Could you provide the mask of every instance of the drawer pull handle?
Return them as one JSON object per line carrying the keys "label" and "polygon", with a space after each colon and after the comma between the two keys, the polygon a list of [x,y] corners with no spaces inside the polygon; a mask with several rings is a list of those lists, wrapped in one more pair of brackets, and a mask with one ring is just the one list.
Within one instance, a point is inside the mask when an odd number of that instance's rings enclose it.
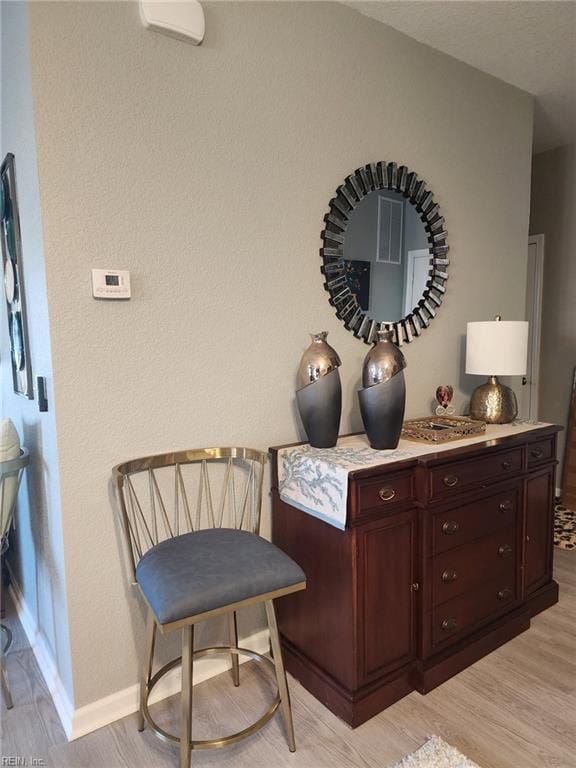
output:
{"label": "drawer pull handle", "polygon": [[536,459],[542,458],[545,452],[541,449],[534,449],[532,450],[531,451],[531,456]]}
{"label": "drawer pull handle", "polygon": [[512,550],[511,546],[507,545],[501,545],[498,549],[498,555],[503,558],[507,558],[512,554]]}
{"label": "drawer pull handle", "polygon": [[499,508],[500,512],[506,512],[511,510],[513,506],[512,502],[511,500],[507,500],[505,501],[500,503]]}
{"label": "drawer pull handle", "polygon": [[502,467],[504,470],[508,470],[512,468],[512,462],[508,460],[504,460],[502,463]]}
{"label": "drawer pull handle", "polygon": [[453,487],[457,485],[459,481],[459,477],[455,475],[448,475],[443,478],[443,482],[446,487]]}
{"label": "drawer pull handle", "polygon": [[511,594],[511,589],[509,588],[505,588],[498,591],[497,596],[498,600],[504,600],[509,598]]}
{"label": "drawer pull handle", "polygon": [[414,582],[411,586],[412,591],[415,592],[419,591],[420,586],[418,582]]}
{"label": "drawer pull handle", "polygon": [[457,580],[458,576],[457,571],[453,569],[446,569],[442,574],[442,582],[452,582]]}
{"label": "drawer pull handle", "polygon": [[451,521],[447,521],[443,523],[442,528],[442,532],[447,535],[451,535],[457,533],[460,528],[458,521]]}
{"label": "drawer pull handle", "polygon": [[391,488],[381,488],[379,491],[379,496],[381,500],[386,502],[391,500],[395,498],[396,494],[396,490]]}
{"label": "drawer pull handle", "polygon": [[458,626],[458,623],[455,618],[451,617],[450,618],[443,620],[441,627],[443,631],[450,632],[456,630]]}

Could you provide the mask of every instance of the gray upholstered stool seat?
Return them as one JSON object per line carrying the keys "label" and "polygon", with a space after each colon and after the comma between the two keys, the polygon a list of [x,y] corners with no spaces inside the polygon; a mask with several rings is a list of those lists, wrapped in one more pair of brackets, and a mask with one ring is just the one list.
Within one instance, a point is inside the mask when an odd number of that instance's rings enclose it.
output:
{"label": "gray upholstered stool seat", "polygon": [[216,528],[187,533],[161,542],[146,552],[138,564],[136,571],[137,581],[158,622],[165,624],[210,611],[305,581],[305,574],[291,558],[268,541],[248,531]]}

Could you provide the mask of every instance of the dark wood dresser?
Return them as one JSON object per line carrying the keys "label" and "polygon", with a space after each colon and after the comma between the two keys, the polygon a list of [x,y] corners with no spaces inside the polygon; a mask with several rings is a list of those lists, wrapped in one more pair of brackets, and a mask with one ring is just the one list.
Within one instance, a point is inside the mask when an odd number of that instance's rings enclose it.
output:
{"label": "dark wood dresser", "polygon": [[[349,473],[345,531],[281,501],[278,489],[278,448],[272,448],[273,474],[272,540],[298,562],[307,575],[307,590],[278,600],[277,611],[287,670],[325,705],[354,728],[414,689],[424,694],[531,626],[530,618],[558,601],[558,584],[552,579],[554,475],[557,426],[545,426],[464,446],[453,443],[426,454]],[[401,443],[417,453],[419,443]]]}

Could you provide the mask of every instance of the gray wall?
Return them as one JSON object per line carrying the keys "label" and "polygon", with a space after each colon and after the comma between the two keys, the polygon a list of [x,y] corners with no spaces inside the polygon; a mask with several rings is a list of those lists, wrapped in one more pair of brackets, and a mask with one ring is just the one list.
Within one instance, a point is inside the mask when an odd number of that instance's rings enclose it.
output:
{"label": "gray wall", "polygon": [[28,313],[32,374],[47,376],[49,413],[39,414],[37,400],[30,401],[13,393],[6,311],[3,298],[0,306],[2,416],[11,418],[20,434],[21,442],[30,450],[30,465],[25,474],[19,497],[16,532],[11,537],[12,550],[8,557],[23,595],[43,639],[52,653],[58,673],[72,702],[73,694],[68,628],[63,539],[60,512],[59,476],[52,378],[51,347],[42,240],[42,220],[40,206],[28,44],[27,5],[22,2],[2,2],[0,6],[2,21],[2,124],[1,155],[12,152],[16,160],[17,186],[22,234],[24,281]]}
{"label": "gray wall", "polygon": [[[526,94],[420,44],[338,3],[204,3],[208,35],[200,48],[142,29],[136,3],[38,3],[31,7],[32,62],[47,276],[50,304],[70,622],[76,702],[80,706],[135,683],[143,613],[127,585],[126,561],[113,515],[110,469],[128,457],[178,448],[237,443],[264,447],[304,437],[294,407],[295,372],[310,331],[327,330],[343,361],[343,432],[361,428],[356,392],[366,347],[343,328],[329,305],[319,269],[320,233],[330,198],[346,174],[368,161],[393,158],[418,172],[433,188],[449,225],[452,265],[445,304],[424,336],[406,348],[407,416],[427,414],[438,383],[455,385],[455,407],[461,412],[477,379],[463,377],[462,339],[467,321],[491,318],[505,303],[510,319],[523,317],[529,204],[532,99]],[[90,267],[132,269],[133,299],[125,303],[96,302],[90,296]],[[269,502],[265,496],[264,533],[269,532]],[[244,619],[240,632],[252,629]]]}
{"label": "gray wall", "polygon": [[[544,276],[539,404],[539,417],[544,420],[567,426],[573,370],[576,365],[576,146],[573,144],[537,155],[533,159],[530,234],[545,234]],[[565,432],[559,435],[560,457],[562,462],[565,439]],[[559,486],[561,474],[557,474],[557,482]]]}

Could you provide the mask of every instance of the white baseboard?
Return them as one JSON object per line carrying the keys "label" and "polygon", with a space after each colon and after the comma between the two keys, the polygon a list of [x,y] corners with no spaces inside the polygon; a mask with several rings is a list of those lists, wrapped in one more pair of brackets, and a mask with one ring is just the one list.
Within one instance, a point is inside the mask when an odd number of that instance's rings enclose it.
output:
{"label": "white baseboard", "polygon": [[[69,741],[76,739],[139,710],[139,685],[135,684],[75,710],[59,676],[52,652],[44,636],[39,629],[14,578],[11,577],[10,591],[20,622],[26,634]],[[222,655],[221,657],[201,658],[194,662],[194,684],[198,684],[231,668],[228,656]],[[155,687],[150,699],[151,704],[180,692],[180,668],[176,667],[167,674]],[[268,653],[269,647],[269,630],[261,630],[245,638],[240,638],[240,646],[262,654]],[[240,664],[244,663],[249,658],[240,656]]]}
{"label": "white baseboard", "polygon": [[29,608],[16,581],[11,572],[11,580],[9,591],[15,607],[20,622],[28,639],[29,643],[56,709],[67,737],[71,739],[74,707],[60,677],[52,651],[46,638],[39,628],[35,618]]}

